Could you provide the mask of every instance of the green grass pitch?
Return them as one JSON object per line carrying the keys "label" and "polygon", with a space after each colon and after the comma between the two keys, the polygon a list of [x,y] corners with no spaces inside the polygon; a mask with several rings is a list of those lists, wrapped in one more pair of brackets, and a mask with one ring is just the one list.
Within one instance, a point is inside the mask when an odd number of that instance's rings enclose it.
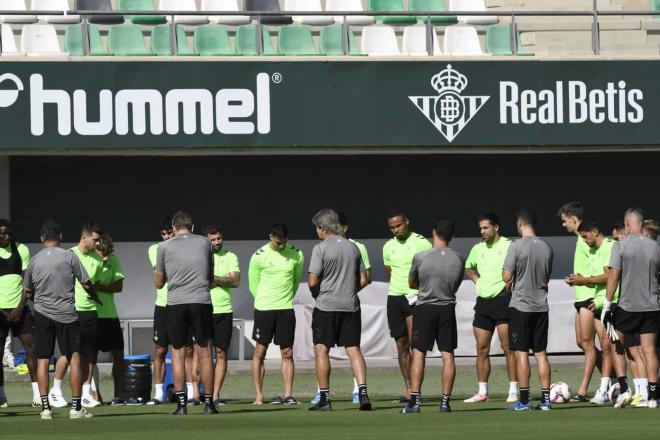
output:
{"label": "green grass pitch", "polygon": [[[220,438],[225,439],[287,439],[310,438],[337,439],[397,439],[424,438],[505,440],[510,439],[617,439],[657,438],[660,432],[660,410],[630,409],[616,410],[610,407],[596,407],[586,404],[557,405],[549,412],[506,413],[504,397],[508,385],[503,370],[494,370],[490,386],[492,400],[484,404],[463,404],[462,400],[475,392],[476,380],[473,368],[459,367],[452,405],[453,414],[438,413],[439,387],[439,367],[428,367],[423,391],[425,401],[421,414],[400,415],[401,406],[391,402],[402,392],[399,372],[393,369],[369,370],[369,389],[375,409],[369,414],[360,412],[350,403],[352,380],[348,371],[335,371],[332,376],[332,391],[334,411],[330,413],[311,413],[307,411],[309,399],[315,390],[315,376],[308,371],[296,375],[295,392],[302,405],[291,407],[267,405],[260,407],[251,407],[252,390],[250,377],[245,374],[232,374],[227,377],[223,398],[230,399],[229,405],[221,407],[221,414],[217,416],[203,416],[200,407],[189,407],[189,417],[170,417],[173,405],[126,407],[103,407],[92,409],[95,418],[85,420],[68,420],[68,409],[56,409],[54,421],[40,421],[38,409],[29,407],[30,385],[24,381],[10,381],[6,387],[11,406],[0,410],[0,435],[8,440],[68,439],[104,440]],[[553,371],[553,381],[565,381],[575,390],[581,373],[578,368],[562,367]],[[266,395],[281,394],[281,379],[272,370],[266,378]],[[102,381],[105,398],[110,399],[111,384],[107,378]],[[532,384],[534,401],[538,401],[538,385],[535,379]],[[589,390],[597,386],[595,377]]]}

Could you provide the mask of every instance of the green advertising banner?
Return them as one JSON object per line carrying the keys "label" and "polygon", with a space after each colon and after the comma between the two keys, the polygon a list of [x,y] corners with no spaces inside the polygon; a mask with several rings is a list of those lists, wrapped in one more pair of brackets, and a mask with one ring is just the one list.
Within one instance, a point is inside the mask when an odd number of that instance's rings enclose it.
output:
{"label": "green advertising banner", "polygon": [[422,148],[487,146],[516,147],[553,146],[615,146],[660,145],[660,132],[655,126],[660,114],[659,61],[432,61],[304,61],[190,62],[134,61],[2,62],[0,69],[0,150],[64,149],[242,148],[259,147],[294,148],[347,147],[364,148],[413,147]]}

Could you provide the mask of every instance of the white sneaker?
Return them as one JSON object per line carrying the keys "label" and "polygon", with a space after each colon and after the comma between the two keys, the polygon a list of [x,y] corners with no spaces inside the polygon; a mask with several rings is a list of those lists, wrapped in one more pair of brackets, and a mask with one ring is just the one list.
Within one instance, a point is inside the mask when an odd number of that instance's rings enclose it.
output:
{"label": "white sneaker", "polygon": [[81,410],[79,411],[72,409],[70,410],[69,415],[70,419],[76,419],[91,418],[94,416],[93,415],[87,412],[85,408],[81,408]]}
{"label": "white sneaker", "polygon": [[33,397],[32,406],[32,407],[37,408],[42,406],[41,399],[39,398]]}
{"label": "white sneaker", "polygon": [[600,405],[609,405],[612,403],[611,402],[606,392],[602,391],[603,390],[598,390],[590,401],[591,404]]}
{"label": "white sneaker", "polygon": [[64,398],[62,394],[53,392],[51,391],[48,396],[50,406],[56,408],[62,408],[68,406],[67,402]]}
{"label": "white sneaker", "polygon": [[53,418],[52,411],[47,409],[44,410],[40,412],[40,416],[41,420],[50,420]]}
{"label": "white sneaker", "polygon": [[15,365],[14,364],[15,359],[12,353],[5,353],[4,357],[3,358],[3,366],[5,366],[13,369]]}
{"label": "white sneaker", "polygon": [[513,392],[509,393],[507,398],[506,401],[508,403],[517,403],[515,402],[519,401],[519,394],[516,392]]}
{"label": "white sneaker", "polygon": [[101,405],[101,404],[102,403],[95,399],[91,396],[83,396],[81,401],[84,408],[92,408],[97,407]]}
{"label": "white sneaker", "polygon": [[652,399],[648,401],[648,408],[655,409],[657,408],[657,404],[658,404],[657,400]]}
{"label": "white sneaker", "polygon": [[464,400],[464,403],[474,403],[487,402],[489,399],[488,395],[483,395],[478,393],[476,394],[470,398]]}
{"label": "white sneaker", "polygon": [[0,396],[0,408],[7,408],[9,406],[8,403],[6,396],[2,396],[1,398]]}
{"label": "white sneaker", "polygon": [[632,395],[629,389],[626,392],[619,395],[614,405],[614,408],[625,408],[632,400]]}

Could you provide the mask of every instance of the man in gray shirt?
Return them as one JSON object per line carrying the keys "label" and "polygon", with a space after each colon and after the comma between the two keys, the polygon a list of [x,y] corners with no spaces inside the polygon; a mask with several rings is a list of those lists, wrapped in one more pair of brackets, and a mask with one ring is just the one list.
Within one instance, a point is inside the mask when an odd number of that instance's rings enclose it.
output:
{"label": "man in gray shirt", "polygon": [[193,221],[191,216],[184,212],[178,212],[173,216],[172,225],[175,236],[158,244],[155,271],[155,285],[157,289],[168,286],[167,305],[168,336],[173,348],[172,359],[174,389],[177,400],[177,407],[173,415],[187,415],[186,397],[184,389],[185,383],[185,367],[186,347],[189,343],[190,335],[194,340],[193,346],[199,360],[201,381],[204,387],[204,414],[219,414],[212,400],[212,396],[214,374],[211,356],[211,341],[213,333],[212,312],[210,289],[213,279],[213,248],[211,242],[205,237],[193,234]]}
{"label": "man in gray shirt", "polygon": [[[34,299],[35,345],[35,355],[37,359],[37,376],[42,406],[41,419],[52,419],[52,413],[48,398],[49,382],[48,370],[56,339],[61,352],[70,363],[70,379],[72,398],[72,407],[69,414],[70,418],[87,418],[92,416],[82,407],[81,400],[83,374],[80,354],[81,330],[74,304],[74,292],[75,280],[79,281],[92,300],[100,302],[86,272],[77,256],[73,253],[59,247],[62,239],[60,227],[54,221],[46,221],[41,229],[41,240],[45,248],[32,258],[26,271],[23,282],[24,293],[21,302],[21,307],[29,296]],[[20,316],[12,314],[10,320]]]}
{"label": "man in gray shirt", "polygon": [[[648,407],[657,408],[658,357],[656,350],[657,333],[660,316],[660,303],[658,279],[660,272],[660,248],[657,242],[643,235],[644,214],[640,208],[631,208],[625,212],[624,223],[627,236],[613,245],[610,260],[606,296],[601,317],[603,324],[609,327],[613,322],[617,337],[625,345],[626,339],[638,334],[644,356],[648,381]],[[625,356],[616,352],[615,367],[621,392],[615,404],[615,408],[623,408],[632,401],[632,396],[627,384]],[[616,313],[612,312],[611,302],[620,282],[620,294]]]}
{"label": "man in gray shirt", "polygon": [[536,408],[540,410],[551,410],[550,396],[551,375],[550,366],[546,352],[548,335],[548,305],[547,301],[548,285],[552,270],[553,251],[550,246],[536,236],[534,225],[537,219],[536,214],[528,209],[521,209],[517,216],[517,228],[521,238],[513,242],[508,250],[503,269],[503,281],[512,291],[509,313],[509,341],[510,349],[515,352],[518,379],[520,384],[520,400],[510,409],[517,411],[528,410],[532,408],[529,398],[529,385],[530,375],[529,350],[532,350],[537,361],[539,378],[542,391],[541,403]]}
{"label": "man in gray shirt", "polygon": [[335,346],[344,346],[351,362],[354,376],[358,383],[360,410],[371,410],[371,404],[368,398],[366,380],[366,365],[360,348],[361,336],[361,314],[358,293],[368,283],[361,255],[356,245],[341,236],[341,227],[337,213],[329,209],[324,209],[315,214],[312,221],[316,227],[317,234],[322,241],[313,248],[309,269],[308,285],[316,301],[312,319],[313,340],[315,348],[316,369],[320,395],[319,402],[308,409],[315,411],[328,411],[332,409],[329,397],[329,380],[330,372],[329,349]]}
{"label": "man in gray shirt", "polygon": [[413,315],[411,381],[411,398],[407,406],[403,409],[402,413],[420,413],[420,395],[424,374],[426,353],[431,350],[436,342],[443,360],[441,412],[452,412],[449,403],[455,379],[455,370],[454,351],[457,346],[457,328],[455,310],[457,292],[463,279],[464,267],[464,259],[448,246],[454,233],[454,224],[447,220],[439,220],[432,229],[433,248],[416,254],[413,259],[409,277],[409,287],[420,291]]}

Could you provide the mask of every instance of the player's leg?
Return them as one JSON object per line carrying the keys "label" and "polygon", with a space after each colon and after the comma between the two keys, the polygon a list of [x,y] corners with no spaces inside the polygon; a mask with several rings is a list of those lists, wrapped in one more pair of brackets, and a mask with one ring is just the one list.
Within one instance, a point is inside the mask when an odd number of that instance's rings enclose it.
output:
{"label": "player's leg", "polygon": [[415,308],[413,313],[412,346],[412,354],[410,374],[410,398],[408,403],[401,413],[416,413],[420,411],[420,399],[424,376],[426,353],[434,348],[433,346],[436,341],[438,317],[434,310],[437,306],[429,305],[422,305]]}
{"label": "player's leg", "polygon": [[531,313],[529,324],[532,333],[530,337],[531,344],[531,348],[534,354],[536,360],[539,379],[541,390],[541,401],[537,409],[546,410],[551,409],[550,396],[551,374],[551,369],[548,357],[546,352],[547,346],[548,336],[549,316],[548,312]]}
{"label": "player's leg", "polygon": [[[202,399],[204,406],[204,414],[220,414],[213,402],[214,370],[212,356],[213,322],[212,306],[209,304],[191,304],[188,306],[191,317],[191,329],[194,351],[195,367],[192,371],[196,374],[199,369],[198,381],[201,381],[204,392]],[[199,393],[198,385],[197,389]]]}
{"label": "player's leg", "polygon": [[358,401],[360,411],[369,411],[373,408],[371,402],[368,396],[366,363],[362,352],[360,348],[362,327],[361,318],[361,309],[354,312],[339,312],[335,313],[338,321],[339,334],[337,336],[337,344],[344,347],[351,364],[354,379],[357,385]]}
{"label": "player's leg", "polygon": [[78,311],[78,317],[80,325],[81,336],[80,343],[80,354],[82,365],[83,378],[82,395],[83,406],[89,408],[101,405],[101,401],[100,392],[95,398],[91,393],[91,384],[98,353],[97,341],[98,327],[98,319],[96,311]]}
{"label": "player's leg", "polygon": [[198,393],[199,381],[197,371],[198,362],[197,361],[194,348],[194,342],[192,342],[186,346],[185,355],[185,360],[186,394],[188,404],[197,405],[199,404],[199,391]]}
{"label": "player's leg", "polygon": [[82,387],[85,375],[87,374],[86,365],[81,356],[82,338],[82,324],[78,321],[68,324],[57,323],[55,327],[56,328],[58,344],[64,356],[66,356],[69,366],[70,373],[69,375],[71,395],[72,395],[71,409],[69,414],[70,418],[86,418],[91,416],[83,407]]}
{"label": "player's leg", "polygon": [[255,342],[255,347],[252,359],[252,375],[255,392],[255,399],[252,405],[264,405],[264,400],[263,386],[265,374],[265,367],[264,362],[267,350],[269,345],[273,340],[275,333],[278,311],[265,311],[255,310],[254,315],[254,326],[252,338]]}
{"label": "player's leg", "polygon": [[457,333],[457,325],[454,305],[446,305],[444,306],[433,306],[437,315],[435,329],[435,338],[443,360],[442,379],[442,398],[440,408],[440,412],[451,412],[450,401],[456,376],[456,372],[454,356],[454,351],[457,347],[458,338]]}
{"label": "player's leg", "polygon": [[404,296],[388,296],[387,303],[387,313],[390,336],[394,339],[396,344],[399,367],[404,381],[405,390],[404,399],[410,399],[410,375],[411,355],[412,313],[413,309]]}
{"label": "player's leg", "polygon": [[600,320],[596,319],[594,323],[596,333],[600,343],[602,355],[602,361],[600,385],[598,390],[590,401],[593,404],[605,405],[610,403],[608,392],[612,378],[615,377],[614,367],[615,357],[615,350],[612,342],[606,332],[605,328]]}
{"label": "player's leg", "polygon": [[298,404],[293,397],[293,388],[295,365],[293,353],[293,348],[295,337],[296,318],[294,310],[285,310],[277,313],[276,315],[274,339],[274,343],[280,347],[281,357],[281,371],[284,387],[284,398],[283,403],[288,404]]}
{"label": "player's leg", "polygon": [[453,352],[442,351],[441,354],[443,360],[442,379],[443,388],[442,391],[442,398],[440,406],[440,412],[451,412],[449,403],[452,393],[456,375],[455,361]]}
{"label": "player's leg", "polygon": [[411,357],[410,380],[410,398],[407,404],[401,412],[404,413],[415,413],[420,412],[420,404],[421,388],[423,383],[425,367],[426,351],[419,350],[418,348],[413,348]]}
{"label": "player's leg", "polygon": [[647,399],[649,407],[656,408],[657,406],[658,359],[656,349],[658,325],[658,318],[659,312],[649,312],[644,314],[644,321],[640,333],[640,341],[646,367],[646,373],[648,381]]}
{"label": "player's leg", "polygon": [[501,348],[505,356],[507,375],[509,379],[509,389],[506,401],[508,403],[514,403],[519,400],[519,385],[517,377],[515,359],[515,355],[509,346],[509,336],[508,338],[509,329],[508,320],[506,321],[500,321],[496,327]]}
{"label": "player's leg", "polygon": [[154,324],[153,331],[154,353],[153,371],[154,393],[154,398],[147,403],[153,405],[162,403],[167,400],[166,392],[163,388],[163,384],[166,370],[166,360],[169,344],[166,307],[159,306],[155,306],[154,311]]}
{"label": "player's leg", "polygon": [[586,398],[588,391],[588,387],[596,365],[596,347],[594,341],[595,333],[594,316],[592,311],[585,307],[581,307],[577,312],[576,323],[580,330],[579,335],[579,345],[582,349],[584,353],[584,367],[582,380],[577,394],[570,399],[574,402],[586,402]]}
{"label": "player's leg", "polygon": [[477,354],[476,365],[478,384],[478,391],[474,396],[464,401],[466,403],[484,402],[488,400],[488,380],[490,375],[491,367],[489,354],[493,333],[492,329],[491,331],[478,327],[473,322],[473,332],[475,337]]}
{"label": "player's leg", "polygon": [[252,359],[252,375],[255,394],[255,399],[252,405],[264,405],[264,400],[263,385],[265,373],[264,359],[269,345],[264,345],[256,341],[256,344]]}
{"label": "player's leg", "polygon": [[629,337],[633,337],[639,330],[639,323],[636,315],[618,307],[615,312],[614,317],[614,327],[620,342],[617,346],[615,367],[617,375],[617,380],[620,387],[620,393],[614,405],[614,408],[622,408],[630,404],[632,400],[632,394],[628,386],[625,355],[625,348],[629,342]]}
{"label": "player's leg", "polygon": [[320,398],[318,403],[309,408],[310,411],[327,411],[332,410],[330,395],[330,373],[331,369],[329,357],[330,348],[336,345],[337,341],[334,323],[335,314],[331,312],[325,312],[315,308],[312,314],[312,333],[314,346],[315,360],[315,367],[319,389]]}
{"label": "player's leg", "polygon": [[[0,358],[4,359],[5,350],[9,350],[11,348],[7,348],[5,342],[9,337],[9,323],[6,316],[4,312],[0,310]],[[0,367],[0,409],[8,406],[7,398],[5,389],[4,368],[1,364]],[[13,367],[13,360],[11,366],[9,367]]]}
{"label": "player's leg", "polygon": [[123,350],[111,350],[112,362],[112,372],[114,391],[114,396],[113,400],[114,404],[123,403],[120,397],[123,384],[124,371],[125,367],[124,362],[124,354]]}
{"label": "player's leg", "polygon": [[19,339],[26,352],[26,361],[31,379],[33,395],[32,402],[32,406],[36,407],[40,405],[40,393],[38,388],[36,370],[36,360],[34,352],[34,338],[32,333],[21,332],[19,335]]}
{"label": "player's leg", "polygon": [[176,399],[177,407],[172,415],[183,415],[187,414],[187,403],[185,390],[186,370],[185,364],[186,360],[186,348],[190,345],[192,317],[186,303],[183,305],[169,305],[166,307],[167,321],[167,329],[169,341],[172,346],[172,373],[174,392]]}
{"label": "player's leg", "polygon": [[194,347],[197,352],[197,357],[199,361],[200,373],[200,377],[204,392],[203,400],[206,408],[213,405],[214,370],[213,365],[210,339],[209,338],[204,346],[196,343]]}
{"label": "player's leg", "polygon": [[219,398],[226,374],[228,364],[227,359],[227,353],[229,349],[233,330],[233,313],[225,314],[213,314],[213,337],[216,353],[216,362],[214,376],[213,398],[215,404],[223,404],[226,403]]}
{"label": "player's leg", "polygon": [[641,339],[639,334],[632,334],[630,335],[626,335],[626,343],[627,353],[633,360],[635,370],[633,375],[634,391],[632,405],[645,407],[648,399],[648,386],[649,380],[647,375],[645,354],[641,346]]}
{"label": "player's leg", "polygon": [[215,404],[225,403],[220,400],[220,395],[226,374],[228,364],[227,359],[227,352],[220,348],[216,346],[216,362],[214,376],[214,381],[213,396]]}
{"label": "player's leg", "polygon": [[520,387],[520,400],[510,409],[514,411],[531,410],[530,395],[530,380],[531,370],[529,360],[529,351],[531,347],[529,320],[530,314],[511,308],[509,310],[509,348],[515,353],[516,376],[518,379]]}

